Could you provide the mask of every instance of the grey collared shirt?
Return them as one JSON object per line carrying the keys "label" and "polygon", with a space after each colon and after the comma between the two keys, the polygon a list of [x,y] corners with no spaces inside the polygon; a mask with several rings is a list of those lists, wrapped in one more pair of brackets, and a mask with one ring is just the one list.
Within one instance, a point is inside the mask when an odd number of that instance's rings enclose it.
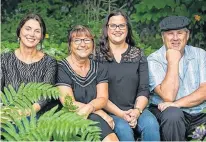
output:
{"label": "grey collared shirt", "polygon": [[[206,52],[202,49],[191,46],[186,45],[184,55],[181,59],[179,63],[179,89],[177,94],[176,99],[177,100],[185,96],[189,95],[193,92],[198,89],[201,83],[206,83]],[[160,49],[150,55],[147,59],[148,59],[149,77],[149,85],[150,91],[154,93],[152,94],[150,98],[150,103],[157,104],[158,104],[164,101],[157,95],[157,94],[153,92],[154,88],[161,84],[164,79],[167,72],[166,48],[163,45]],[[197,113],[201,112],[205,107],[206,109],[206,101],[203,102],[203,103],[197,106],[189,108],[181,108],[186,112],[187,112],[191,114],[193,113]]]}

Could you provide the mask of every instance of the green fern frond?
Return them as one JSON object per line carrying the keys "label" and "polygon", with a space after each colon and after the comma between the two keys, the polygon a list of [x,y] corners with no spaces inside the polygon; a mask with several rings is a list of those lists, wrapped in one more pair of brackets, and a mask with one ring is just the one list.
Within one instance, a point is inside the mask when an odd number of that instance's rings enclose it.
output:
{"label": "green fern frond", "polygon": [[[4,91],[7,95],[4,97],[6,97],[6,101],[11,102],[12,104],[13,101],[12,96],[9,90],[8,90],[5,86]],[[4,101],[3,103],[5,103]]]}
{"label": "green fern frond", "polygon": [[[14,104],[14,106],[16,102],[20,102],[17,100],[21,100],[26,102],[26,105],[29,101],[33,104],[35,102],[36,102],[42,98],[40,97],[47,98],[52,98],[50,97],[57,99],[60,95],[60,93],[58,89],[49,84],[43,83],[37,83],[33,82],[25,85],[24,83],[21,84],[17,93],[16,93],[14,89],[10,84],[7,89],[5,86],[4,91],[4,93],[1,92],[1,96],[3,104],[7,105],[15,103]],[[26,107],[21,103],[19,104],[24,106],[22,107]],[[30,107],[30,104],[29,105]]]}
{"label": "green fern frond", "polygon": [[[54,141],[65,140],[98,140],[100,139],[100,134],[101,130],[96,126],[93,125],[97,122],[95,122],[85,119],[81,116],[80,116],[73,112],[66,112],[62,110],[59,111],[61,112],[56,112],[57,108],[57,106],[44,114],[37,120],[33,111],[29,121],[26,116],[24,118],[20,120],[18,119],[14,119],[15,127],[13,126],[12,122],[8,122],[1,127],[7,132],[5,134],[5,132],[0,135],[4,136],[7,140],[16,141],[29,141],[27,140],[40,141],[50,140],[53,138]],[[16,127],[17,129],[14,128]]]}
{"label": "green fern frond", "polygon": [[[11,86],[6,89],[4,93],[1,93],[1,98],[4,105],[3,108],[4,108],[1,117],[4,120],[2,127],[6,132],[2,132],[1,134],[6,140],[15,141],[47,141],[51,140],[58,141],[66,140],[64,141],[75,140],[86,140],[99,141],[100,139],[101,129],[94,125],[98,123],[91,120],[85,119],[81,116],[77,115],[76,112],[77,107],[73,103],[71,97],[66,97],[66,102],[64,105],[63,109],[57,112],[58,105],[45,113],[37,120],[36,118],[36,114],[33,109],[30,117],[30,121],[24,114],[21,116],[19,115],[17,110],[21,109],[20,110],[25,113],[25,109],[32,108],[31,106],[33,102],[38,101],[38,99],[42,97],[47,98],[53,97],[54,98],[59,98],[60,94],[59,90],[51,85],[42,83],[29,83],[26,85],[22,84],[17,92],[17,94]],[[9,94],[9,97],[6,96]]]}
{"label": "green fern frond", "polygon": [[12,135],[7,132],[9,131],[5,132],[1,132],[1,136],[2,136],[8,141],[17,141],[17,138],[16,140],[13,136],[12,138]]}
{"label": "green fern frond", "polygon": [[[16,93],[15,89],[10,85],[9,84],[8,88],[4,87],[4,92],[1,92],[0,97],[2,101],[3,105],[4,108],[10,106],[14,106],[20,110],[21,110],[24,115],[24,110],[28,110],[32,108],[33,103],[36,102],[42,97],[46,99],[48,98],[52,98],[57,99],[60,95],[60,93],[57,87],[53,87],[52,85],[43,83],[29,83],[25,85],[23,82]],[[10,113],[13,113],[7,109],[3,109],[3,112],[1,116],[1,123],[5,123],[7,121],[11,121]],[[20,116],[18,118],[23,116],[18,115]],[[8,111],[8,113],[5,112]]]}
{"label": "green fern frond", "polygon": [[17,95],[17,94],[14,88],[10,85],[8,85],[9,90],[13,98],[14,97]]}
{"label": "green fern frond", "polygon": [[25,86],[25,83],[21,83],[19,88],[18,89],[17,94],[22,94],[24,86]]}
{"label": "green fern frond", "polygon": [[[14,125],[10,123],[5,124],[7,125],[3,124],[2,127],[4,130],[1,135],[8,137],[9,139],[6,140],[18,140],[19,139],[19,135],[16,135],[16,130]],[[8,133],[10,135],[5,135],[4,133]],[[4,132],[5,131],[7,132]]]}
{"label": "green fern frond", "polygon": [[2,91],[0,93],[0,98],[3,104],[8,105],[9,105],[9,103],[6,98],[6,97]]}
{"label": "green fern frond", "polygon": [[[6,123],[8,121],[13,121],[13,118],[19,118],[19,114],[17,110],[20,110],[13,106],[1,106],[1,110],[0,114],[1,118],[0,122],[2,123]],[[12,115],[14,117],[11,117],[11,113]]]}

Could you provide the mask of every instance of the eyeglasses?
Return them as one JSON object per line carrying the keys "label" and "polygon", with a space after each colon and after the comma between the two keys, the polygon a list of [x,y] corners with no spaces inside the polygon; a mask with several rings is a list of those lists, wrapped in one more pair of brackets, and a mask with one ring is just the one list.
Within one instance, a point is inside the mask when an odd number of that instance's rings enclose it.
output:
{"label": "eyeglasses", "polygon": [[128,24],[124,23],[126,24],[118,24],[120,25],[112,24],[108,24],[108,26],[111,30],[115,30],[118,26],[120,30],[125,30],[127,26],[126,25]]}
{"label": "eyeglasses", "polygon": [[92,42],[92,39],[84,38],[86,39],[74,39],[73,42],[78,45],[82,43],[83,40],[85,44],[88,44]]}

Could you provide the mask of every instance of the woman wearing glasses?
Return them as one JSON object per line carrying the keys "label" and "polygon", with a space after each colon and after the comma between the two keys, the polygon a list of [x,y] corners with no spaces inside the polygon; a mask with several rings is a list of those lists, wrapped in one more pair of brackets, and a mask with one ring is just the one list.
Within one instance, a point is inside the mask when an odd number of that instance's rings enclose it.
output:
{"label": "woman wearing glasses", "polygon": [[93,52],[95,48],[94,45],[94,39],[89,29],[80,25],[73,28],[70,32],[68,37],[68,41],[70,49],[70,55],[58,63],[58,71],[57,80],[56,84],[60,90],[62,96],[60,99],[62,104],[64,103],[64,99],[67,94],[72,97],[75,105],[78,106],[77,113],[84,116],[89,119],[99,122],[98,126],[100,127],[102,131],[101,140],[106,141],[118,141],[118,138],[112,130],[114,126],[114,123],[111,117],[101,110],[106,104],[108,100],[108,72],[106,67],[101,64],[89,58],[89,57]]}
{"label": "woman wearing glasses", "polygon": [[158,123],[156,119],[151,112],[146,109],[148,102],[149,93],[148,84],[148,70],[147,61],[141,50],[135,46],[134,39],[133,41],[131,27],[129,23],[128,18],[122,11],[116,11],[109,14],[104,24],[103,29],[103,34],[100,40],[99,47],[100,45],[100,51],[97,56],[99,62],[103,62],[103,64],[108,66],[109,82],[109,100],[105,108],[113,119],[115,123],[115,127],[114,130],[118,137],[120,141],[135,141],[134,135],[141,135],[141,140],[146,141],[160,141],[159,131],[159,127]]}

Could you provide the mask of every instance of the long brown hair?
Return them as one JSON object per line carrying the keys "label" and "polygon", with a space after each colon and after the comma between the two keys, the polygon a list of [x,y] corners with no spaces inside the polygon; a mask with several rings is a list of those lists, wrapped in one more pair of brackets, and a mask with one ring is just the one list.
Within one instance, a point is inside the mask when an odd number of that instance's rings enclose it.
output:
{"label": "long brown hair", "polygon": [[107,35],[108,27],[108,23],[110,19],[112,16],[116,16],[120,15],[124,17],[125,18],[128,30],[128,33],[126,37],[126,43],[130,45],[131,46],[135,46],[135,44],[132,33],[132,28],[130,23],[129,20],[128,16],[126,14],[119,10],[115,11],[114,11],[109,14],[106,18],[104,23],[103,26],[102,33],[103,31],[101,38],[100,36],[99,45],[100,51],[103,55],[108,61],[111,61],[113,57],[113,54],[111,52],[108,41],[108,33]]}

